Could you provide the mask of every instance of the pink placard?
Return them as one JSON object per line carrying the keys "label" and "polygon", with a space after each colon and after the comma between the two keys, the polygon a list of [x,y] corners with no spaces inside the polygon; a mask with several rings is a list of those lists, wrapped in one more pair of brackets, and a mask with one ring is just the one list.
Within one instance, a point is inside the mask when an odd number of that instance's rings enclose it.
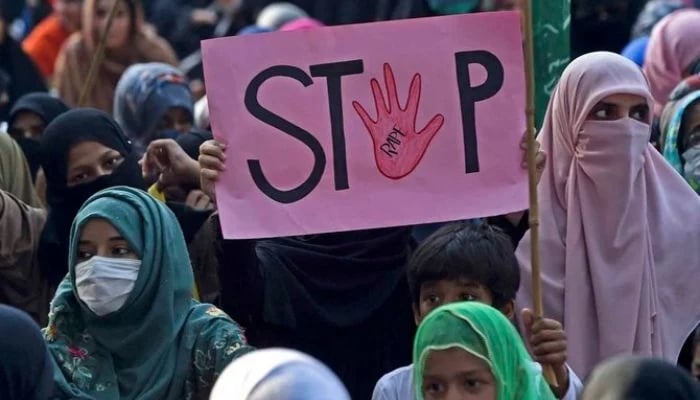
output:
{"label": "pink placard", "polygon": [[216,39],[203,42],[204,65],[211,123],[215,138],[228,144],[226,168],[217,187],[217,197],[224,237],[241,239],[300,235],[427,223],[503,214],[527,208],[527,172],[520,166],[524,155],[519,145],[525,128],[525,87],[519,13],[506,12],[438,17]]}

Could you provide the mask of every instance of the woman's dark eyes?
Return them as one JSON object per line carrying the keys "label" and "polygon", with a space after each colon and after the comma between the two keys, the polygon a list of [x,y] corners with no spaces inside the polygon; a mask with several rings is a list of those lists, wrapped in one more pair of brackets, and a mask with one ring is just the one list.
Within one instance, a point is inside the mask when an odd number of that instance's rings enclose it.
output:
{"label": "woman's dark eyes", "polygon": [[[595,107],[590,114],[590,118],[598,120],[613,120],[623,118],[619,113],[617,106],[610,104],[603,104]],[[647,122],[649,114],[649,107],[646,105],[641,105],[630,108],[629,117],[643,122]]]}
{"label": "woman's dark eyes", "polygon": [[649,108],[646,106],[639,106],[639,107],[632,108],[630,117],[634,119],[636,119],[640,121],[645,122],[647,121],[649,112]]}
{"label": "woman's dark eyes", "polygon": [[87,173],[80,173],[82,174],[75,175],[71,180],[72,183],[77,183],[83,181],[89,177]]}
{"label": "woman's dark eyes", "polygon": [[699,144],[700,144],[700,126],[696,126],[688,135],[687,133],[687,137],[685,141],[685,147],[687,148],[695,146]]}
{"label": "woman's dark eyes", "polygon": [[613,106],[607,105],[603,105],[596,107],[592,112],[593,116],[596,119],[607,119],[614,118],[614,112],[615,110]]}
{"label": "woman's dark eyes", "polygon": [[127,255],[131,253],[131,250],[125,247],[122,247],[118,248],[114,248],[112,251],[113,255],[118,256],[123,256]]}
{"label": "woman's dark eyes", "polygon": [[594,115],[598,118],[606,118],[607,116],[607,110],[603,109],[596,111]]}
{"label": "woman's dark eyes", "polygon": [[108,166],[112,167],[119,163],[122,159],[124,157],[118,156],[114,157],[113,157],[107,160],[105,164]]}

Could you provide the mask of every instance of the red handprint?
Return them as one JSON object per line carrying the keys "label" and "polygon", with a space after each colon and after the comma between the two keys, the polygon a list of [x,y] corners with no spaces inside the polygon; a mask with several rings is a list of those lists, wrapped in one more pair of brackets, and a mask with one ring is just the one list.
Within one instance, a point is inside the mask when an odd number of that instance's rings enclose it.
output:
{"label": "red handprint", "polygon": [[398,180],[410,174],[417,166],[426,152],[428,146],[436,134],[444,124],[444,117],[440,114],[434,116],[423,130],[416,132],[416,121],[421,93],[421,74],[415,74],[410,85],[408,99],[404,108],[400,107],[395,79],[390,64],[384,64],[384,78],[387,86],[388,106],[385,102],[382,90],[376,78],[370,81],[377,112],[377,121],[372,119],[362,105],[353,100],[353,106],[373,140],[375,159],[379,171],[388,178]]}

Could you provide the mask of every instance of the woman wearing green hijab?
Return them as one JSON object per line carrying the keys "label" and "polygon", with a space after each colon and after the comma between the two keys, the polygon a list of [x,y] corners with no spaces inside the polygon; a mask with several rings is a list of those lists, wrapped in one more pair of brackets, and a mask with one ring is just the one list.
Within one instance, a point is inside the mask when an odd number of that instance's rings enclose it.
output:
{"label": "woman wearing green hijab", "polygon": [[250,351],[240,327],[217,307],[198,303],[191,298],[193,276],[183,235],[175,217],[169,209],[143,191],[126,187],[116,187],[96,193],[84,204],[74,220],[70,236],[69,273],[59,287],[52,303],[48,326],[44,332],[49,348],[58,367],[55,376],[56,383],[65,396],[72,398],[123,399],[206,399],[219,373],[235,358]]}
{"label": "woman wearing green hijab", "polygon": [[440,307],[427,316],[418,328],[414,344],[414,386],[417,400],[449,399],[454,400],[554,400],[553,395],[536,364],[532,360],[514,327],[503,314],[494,308],[477,302],[460,302]]}

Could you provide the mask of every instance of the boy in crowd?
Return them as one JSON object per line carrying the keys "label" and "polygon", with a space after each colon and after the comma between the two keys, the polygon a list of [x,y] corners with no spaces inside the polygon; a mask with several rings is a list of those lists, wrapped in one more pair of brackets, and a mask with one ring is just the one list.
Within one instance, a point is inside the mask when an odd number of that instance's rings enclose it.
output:
{"label": "boy in crowd", "polygon": [[[417,248],[408,265],[408,281],[413,303],[415,321],[417,325],[434,309],[449,303],[461,301],[477,301],[497,308],[511,320],[515,318],[515,297],[520,285],[520,271],[510,239],[498,229],[484,224],[474,224],[467,221],[445,225],[428,238]],[[583,388],[581,381],[566,365],[566,336],[560,323],[550,319],[534,320],[532,311],[526,309],[521,312],[521,321],[525,331],[525,337],[535,361],[552,366],[559,385],[551,388],[558,399],[577,400]],[[378,380],[372,400],[404,400],[413,399],[412,364],[389,373]]]}

